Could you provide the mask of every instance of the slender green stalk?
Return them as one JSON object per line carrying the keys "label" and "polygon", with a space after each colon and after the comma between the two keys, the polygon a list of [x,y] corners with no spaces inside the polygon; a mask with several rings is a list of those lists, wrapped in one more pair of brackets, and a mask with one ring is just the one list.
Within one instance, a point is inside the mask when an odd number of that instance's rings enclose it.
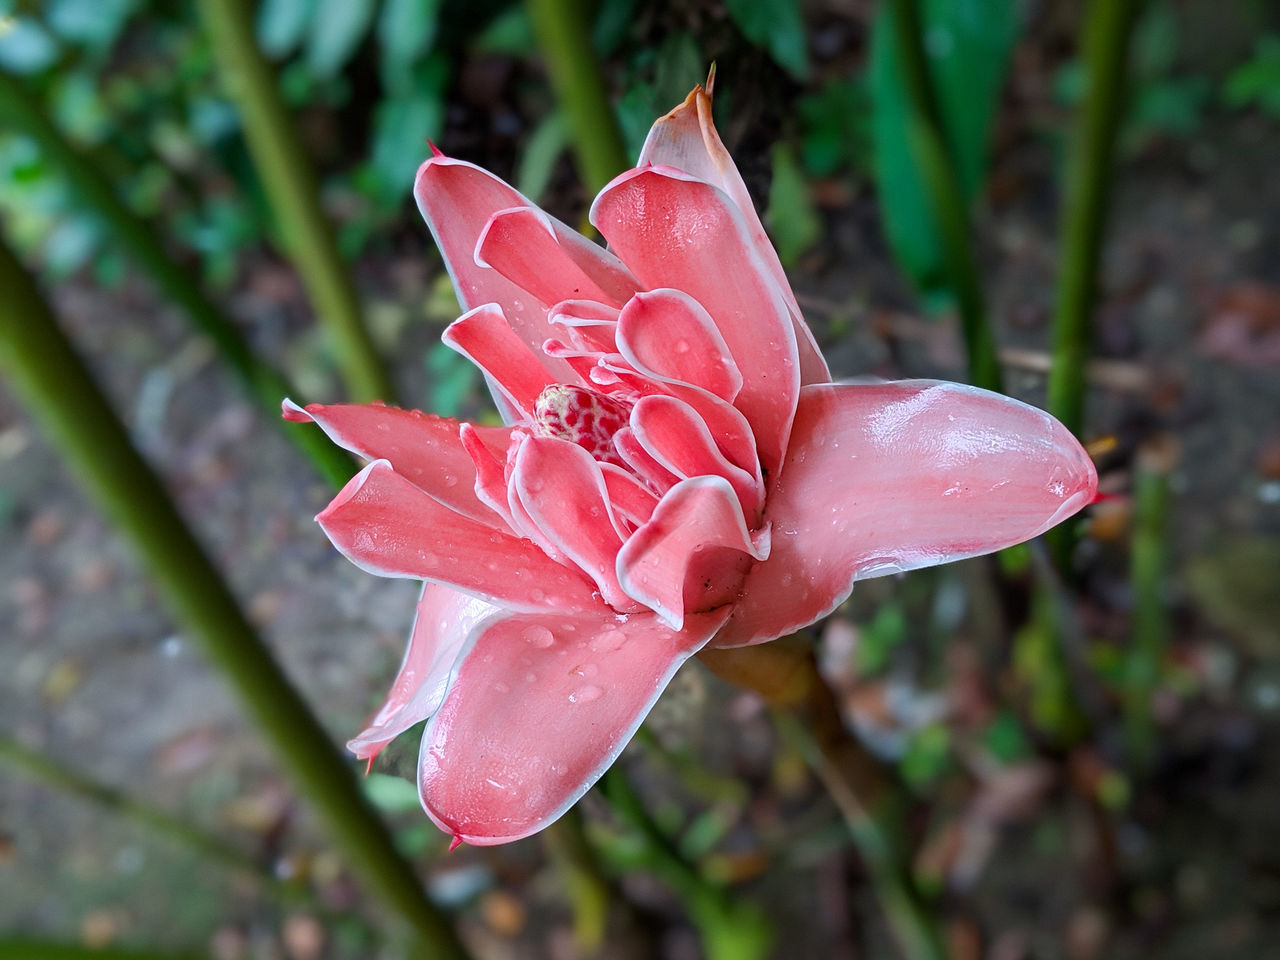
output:
{"label": "slender green stalk", "polygon": [[553,87],[567,115],[583,179],[593,191],[598,191],[630,165],[617,120],[606,95],[607,88],[589,36],[589,20],[581,0],[526,0]]}
{"label": "slender green stalk", "polygon": [[182,954],[160,953],[112,947],[96,948],[70,943],[61,943],[24,938],[0,939],[0,960],[195,960],[199,955],[186,953]]}
{"label": "slender green stalk", "polygon": [[941,237],[946,271],[960,313],[962,333],[967,349],[970,381],[975,385],[1002,393],[1003,383],[994,337],[971,244],[971,226],[954,158],[949,147],[923,44],[922,30],[917,0],[890,0],[895,42],[912,108],[907,124],[911,151],[922,171]]}
{"label": "slender green stalk", "polygon": [[0,246],[0,372],[35,416],[102,509],[131,540],[148,565],[162,595],[177,618],[203,643],[206,654],[236,690],[247,713],[256,721],[300,791],[314,804],[350,863],[371,893],[406,920],[415,936],[419,956],[461,957],[465,954],[447,919],[429,902],[411,866],[399,856],[389,832],[362,794],[347,763],[258,637],[207,554],[189,530],[157,475],[134,449],[126,431],[53,316],[29,275],[6,245]]}
{"label": "slender green stalk", "polygon": [[1096,298],[1106,216],[1110,203],[1116,137],[1125,104],[1125,69],[1129,41],[1141,0],[1088,0],[1081,39],[1087,87],[1069,146],[1062,205],[1063,219],[1059,274],[1054,318],[1052,362],[1048,384],[1048,409],[1071,431],[1079,436],[1083,428],[1086,366],[1092,338],[1090,322]]}
{"label": "slender green stalk", "polygon": [[1134,482],[1134,532],[1131,549],[1130,573],[1134,598],[1133,641],[1127,653],[1124,682],[1125,727],[1131,764],[1140,771],[1149,768],[1156,755],[1155,725],[1151,712],[1151,701],[1159,676],[1160,665],[1170,634],[1170,621],[1165,595],[1165,578],[1167,574],[1167,520],[1170,497],[1168,479],[1176,457],[1173,439],[1165,437],[1149,445],[1139,452]]}
{"label": "slender green stalk", "polygon": [[756,691],[771,706],[780,733],[799,750],[812,767],[843,816],[868,873],[891,932],[905,960],[947,960],[936,916],[920,893],[912,873],[910,844],[903,821],[911,802],[889,769],[880,764],[846,729],[832,691],[819,672],[812,651],[812,641],[798,634],[766,645],[722,650],[703,650],[698,658],[725,681]]}
{"label": "slender green stalk", "polygon": [[616,894],[604,873],[585,834],[580,808],[574,806],[542,832],[543,842],[552,860],[560,871],[573,915],[573,926],[576,943],[584,954],[597,953],[603,945],[606,932],[609,906]]}
{"label": "slender green stalk", "polygon": [[248,0],[200,0],[198,6],[223,74],[225,85],[238,107],[250,153],[278,224],[285,249],[300,273],[319,320],[330,339],[351,400],[394,400],[394,391],[361,316],[358,298],[350,273],[340,255],[331,224],[320,207],[318,184],[304,147],[280,95],[274,72],[256,45]]}
{"label": "slender green stalk", "polygon": [[0,112],[37,143],[44,157],[58,168],[85,205],[98,213],[130,254],[152,278],[163,293],[179,306],[201,332],[210,338],[257,405],[298,445],[327,480],[340,487],[353,472],[351,459],[317,430],[298,430],[280,418],[280,400],[286,396],[299,396],[283,375],[256,357],[231,320],[205,295],[191,272],[171,259],[154,229],[125,206],[102,171],[67,141],[40,108],[39,99],[17,79],[0,70]]}
{"label": "slender green stalk", "polygon": [[648,867],[680,897],[701,936],[704,950],[709,960],[752,960],[768,955],[773,939],[773,933],[764,915],[751,902],[734,900],[725,889],[709,881],[684,859],[671,841],[651,818],[624,772],[616,764],[606,772],[600,782],[601,791],[616,814],[644,839]]}

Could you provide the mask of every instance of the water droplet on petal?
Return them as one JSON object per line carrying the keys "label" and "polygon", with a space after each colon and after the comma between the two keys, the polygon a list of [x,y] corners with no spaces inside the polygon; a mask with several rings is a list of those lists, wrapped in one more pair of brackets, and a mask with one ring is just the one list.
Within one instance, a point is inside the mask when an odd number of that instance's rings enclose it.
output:
{"label": "water droplet on petal", "polygon": [[589,645],[592,652],[599,653],[611,652],[620,648],[626,640],[626,636],[621,630],[608,630],[596,637]]}
{"label": "water droplet on petal", "polygon": [[551,631],[544,626],[535,625],[525,628],[522,635],[525,641],[535,647],[541,649],[549,648],[555,644],[555,638]]}
{"label": "water droplet on petal", "polygon": [[571,693],[568,698],[571,703],[588,703],[597,700],[602,696],[604,691],[600,687],[593,685],[586,685]]}

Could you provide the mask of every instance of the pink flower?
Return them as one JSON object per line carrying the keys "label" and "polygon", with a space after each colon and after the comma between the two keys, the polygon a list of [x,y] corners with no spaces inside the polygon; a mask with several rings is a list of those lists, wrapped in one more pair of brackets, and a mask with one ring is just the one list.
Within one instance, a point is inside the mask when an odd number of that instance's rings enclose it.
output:
{"label": "pink flower", "polygon": [[939,381],[834,384],[710,115],[710,95],[700,87],[652,128],[637,168],[618,176],[594,201],[590,219],[609,242],[609,252],[556,221],[484,169],[436,154],[419,171],[415,191],[467,312],[447,329],[444,340],[484,370],[508,426],[489,428],[381,405],[284,407],[287,418],[317,422],[337,443],[371,461],[316,519],[338,549],[370,573],[426,580],[406,656],[385,704],[349,748],[366,759],[413,724],[427,718],[418,775],[424,809],[441,828],[472,844],[496,844],[530,835],[563,814],[616,758],[678,666],[704,646],[746,646],[786,635],[833,611],[858,579],[984,553],[1036,536],[1093,499],[1097,475],[1080,445],[1052,417],[1017,400]]}

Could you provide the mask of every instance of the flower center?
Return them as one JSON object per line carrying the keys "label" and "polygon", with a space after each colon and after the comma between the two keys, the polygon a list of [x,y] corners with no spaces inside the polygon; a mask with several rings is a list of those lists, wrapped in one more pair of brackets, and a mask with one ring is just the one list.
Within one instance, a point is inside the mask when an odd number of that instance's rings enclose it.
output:
{"label": "flower center", "polygon": [[597,460],[623,465],[613,443],[613,435],[628,424],[630,411],[626,404],[585,388],[563,384],[555,384],[544,389],[535,402],[535,422],[537,435],[568,440],[584,448]]}

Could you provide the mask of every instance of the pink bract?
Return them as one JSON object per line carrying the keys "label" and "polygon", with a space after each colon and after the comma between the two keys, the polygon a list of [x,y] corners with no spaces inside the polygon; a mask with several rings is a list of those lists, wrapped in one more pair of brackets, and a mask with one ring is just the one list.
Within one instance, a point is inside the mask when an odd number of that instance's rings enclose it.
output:
{"label": "pink bract", "polygon": [[316,518],[337,548],[370,573],[425,580],[407,653],[387,701],[349,747],[369,760],[398,733],[427,718],[418,775],[423,807],[440,828],[472,844],[496,844],[530,835],[563,814],[615,759],[678,667],[704,646],[736,647],[781,637],[833,611],[857,580],[984,553],[1034,537],[1093,500],[1097,474],[1075,438],[1046,413],[1001,395],[941,382],[833,383],[739,176],[712,125],[709,94],[700,87],[652,128],[637,167],[619,176],[594,200],[590,219],[610,244],[606,251],[547,215],[498,178],[471,164],[437,155],[421,166],[414,191],[467,312],[446,331],[445,341],[484,370],[507,426],[488,428],[381,405],[285,405],[286,418],[314,421],[338,443],[370,461]]}

